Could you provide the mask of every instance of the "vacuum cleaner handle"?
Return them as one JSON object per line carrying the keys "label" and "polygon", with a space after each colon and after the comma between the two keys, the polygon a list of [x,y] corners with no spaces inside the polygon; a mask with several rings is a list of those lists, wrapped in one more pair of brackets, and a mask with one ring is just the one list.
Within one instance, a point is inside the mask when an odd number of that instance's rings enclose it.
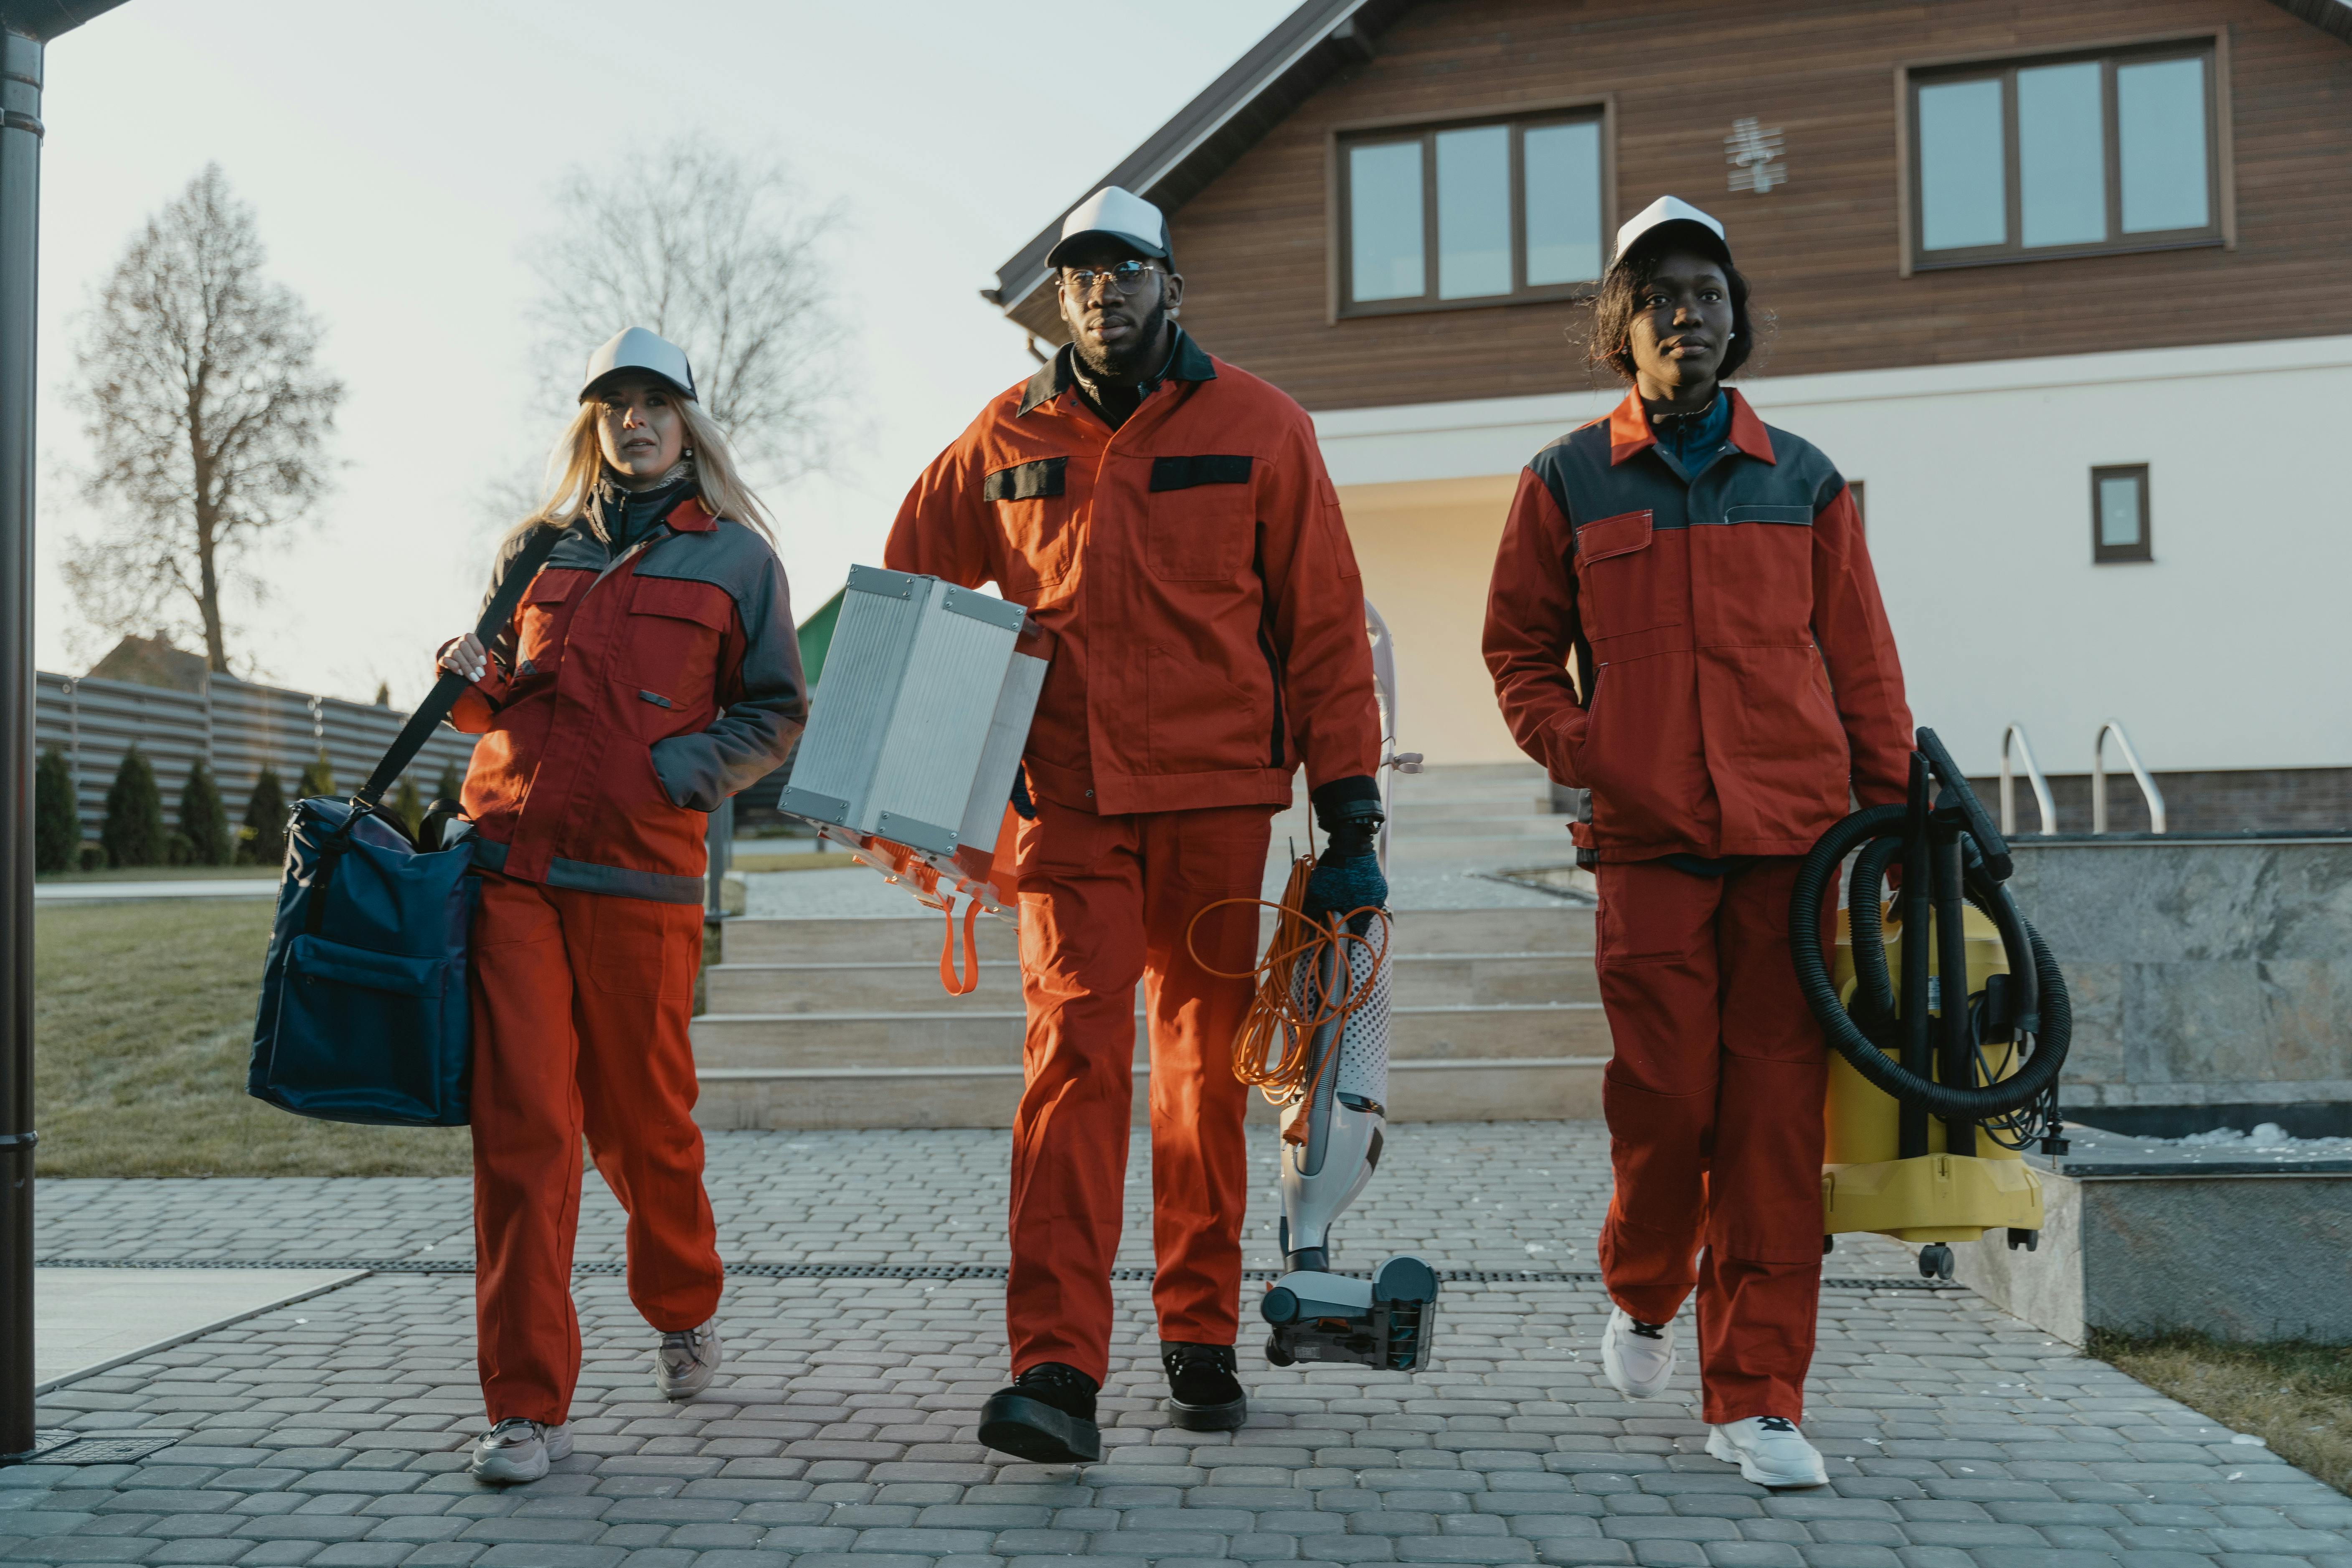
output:
{"label": "vacuum cleaner handle", "polygon": [[1967,831],[1984,858],[1986,868],[1995,881],[2006,881],[2015,868],[2008,847],[1947,749],[1930,728],[1918,728],[1916,736],[1918,751],[1924,754],[1944,792],[1937,804],[1955,803],[1965,819]]}

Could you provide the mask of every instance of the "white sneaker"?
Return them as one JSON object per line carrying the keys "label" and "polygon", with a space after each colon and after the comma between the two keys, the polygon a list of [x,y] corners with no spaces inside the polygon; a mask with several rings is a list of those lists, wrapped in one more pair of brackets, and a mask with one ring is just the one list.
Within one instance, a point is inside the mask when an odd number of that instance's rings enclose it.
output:
{"label": "white sneaker", "polygon": [[568,1424],[551,1426],[523,1418],[502,1419],[477,1443],[469,1468],[476,1479],[501,1485],[533,1481],[548,1475],[551,1461],[567,1458],[572,1453],[572,1439]]}
{"label": "white sneaker", "polygon": [[654,1381],[662,1396],[673,1400],[688,1400],[709,1385],[721,1362],[722,1349],[715,1318],[692,1330],[664,1333],[654,1357]]}
{"label": "white sneaker", "polygon": [[1737,1462],[1744,1479],[1752,1483],[1777,1488],[1825,1486],[1828,1479],[1822,1458],[1791,1421],[1779,1416],[1761,1416],[1711,1426],[1706,1447],[1708,1456],[1723,1462]]}
{"label": "white sneaker", "polygon": [[1628,1399],[1644,1400],[1656,1398],[1666,1390],[1676,1363],[1675,1323],[1643,1324],[1614,1306],[1601,1341],[1602,1366],[1610,1384]]}

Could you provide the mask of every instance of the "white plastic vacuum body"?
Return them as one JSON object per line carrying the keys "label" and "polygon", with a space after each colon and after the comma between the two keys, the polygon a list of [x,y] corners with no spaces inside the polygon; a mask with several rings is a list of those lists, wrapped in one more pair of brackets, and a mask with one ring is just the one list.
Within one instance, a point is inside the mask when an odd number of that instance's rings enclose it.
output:
{"label": "white plastic vacuum body", "polygon": [[[1285,1273],[1262,1298],[1261,1313],[1272,1328],[1265,1352],[1273,1365],[1336,1362],[1411,1373],[1429,1367],[1438,1295],[1436,1271],[1419,1258],[1391,1256],[1364,1279],[1331,1272],[1331,1226],[1372,1178],[1382,1151],[1386,1110],[1393,958],[1385,921],[1376,921],[1363,937],[1326,950],[1318,969],[1298,971],[1294,999],[1309,1016],[1325,1010],[1319,1000],[1343,994],[1353,1004],[1344,1018],[1332,1018],[1314,1031],[1306,1070],[1307,1093],[1284,1110],[1280,1177]],[[1376,611],[1367,605],[1382,736],[1381,781],[1385,808],[1392,772],[1419,772],[1422,757],[1395,751],[1396,705],[1392,644]],[[1377,845],[1384,872],[1389,859],[1385,822]]]}

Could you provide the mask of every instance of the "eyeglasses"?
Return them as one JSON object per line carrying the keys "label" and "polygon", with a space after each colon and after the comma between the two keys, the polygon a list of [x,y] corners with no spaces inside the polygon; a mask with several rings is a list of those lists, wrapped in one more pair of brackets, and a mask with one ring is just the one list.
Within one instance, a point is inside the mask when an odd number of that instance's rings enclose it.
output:
{"label": "eyeglasses", "polygon": [[1139,260],[1128,259],[1115,264],[1106,269],[1082,268],[1066,268],[1062,270],[1065,285],[1082,296],[1090,293],[1097,281],[1105,282],[1114,290],[1122,295],[1132,294],[1140,287],[1144,279],[1158,268]]}

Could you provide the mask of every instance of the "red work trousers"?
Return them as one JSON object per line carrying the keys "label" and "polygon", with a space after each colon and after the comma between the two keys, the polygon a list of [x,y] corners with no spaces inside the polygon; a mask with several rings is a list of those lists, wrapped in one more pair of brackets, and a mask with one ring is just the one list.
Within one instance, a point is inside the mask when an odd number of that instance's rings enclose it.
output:
{"label": "red work trousers", "polygon": [[[1107,1374],[1113,1306],[1109,1278],[1120,1238],[1132,1097],[1137,980],[1144,981],[1150,1058],[1149,1087],[1157,1271],[1153,1295],[1162,1340],[1230,1346],[1237,1337],[1247,1162],[1243,1129],[1247,1090],[1231,1073],[1231,1045],[1251,1003],[1252,981],[1213,977],[1188,952],[1187,933],[1198,911],[1222,899],[1256,899],[1262,885],[1273,808],[1253,806],[1101,816],[1041,801],[1037,820],[1022,824],[1017,840],[1026,1084],[1013,1128],[1007,1328],[1014,1375],[1045,1362],[1066,1363],[1100,1383]],[[1202,918],[1191,944],[1210,967],[1245,974],[1255,959],[1258,910],[1239,903]]]}
{"label": "red work trousers", "polygon": [[1791,966],[1788,919],[1797,859],[1768,858],[1718,878],[1685,873],[1657,860],[1600,866],[1596,964],[1615,1050],[1602,1086],[1616,1185],[1599,1246],[1602,1274],[1612,1300],[1639,1321],[1667,1322],[1696,1287],[1704,1420],[1717,1424],[1765,1415],[1801,1420],[1804,1383],[1814,1350],[1822,1254],[1821,1172],[1827,1066],[1825,1043],[1798,989]]}
{"label": "red work trousers", "polygon": [[583,1180],[583,1132],[603,1177],[626,1213],[627,1285],[632,1301],[657,1331],[695,1328],[714,1315],[723,1282],[712,1214],[703,1184],[704,1142],[691,1113],[698,1091],[688,1029],[703,934],[701,908],[562,889],[486,872],[473,933],[471,1119],[474,1148],[478,1371],[489,1418],[564,1422],[581,1364],[581,1333],[569,1287]]}

